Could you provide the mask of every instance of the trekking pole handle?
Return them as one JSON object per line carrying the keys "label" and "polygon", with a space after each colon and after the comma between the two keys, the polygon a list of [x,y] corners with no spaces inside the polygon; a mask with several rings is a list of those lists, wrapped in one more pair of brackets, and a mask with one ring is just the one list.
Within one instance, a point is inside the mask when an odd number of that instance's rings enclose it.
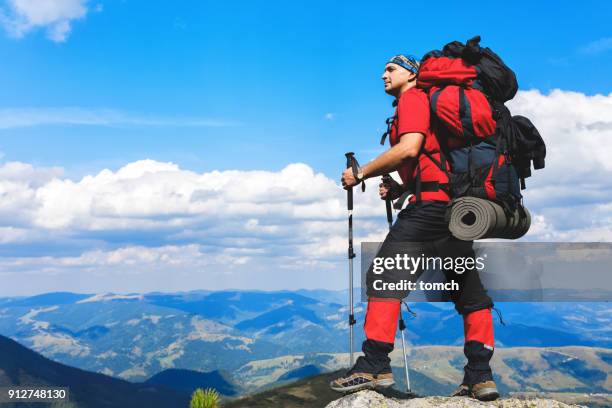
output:
{"label": "trekking pole handle", "polygon": [[354,152],[346,152],[345,155],[347,159],[347,165],[346,163],[347,168],[351,168],[354,176],[357,179],[360,167],[358,162],[354,156]]}
{"label": "trekking pole handle", "polygon": [[[358,171],[357,166],[357,162],[354,156],[354,152],[345,152],[346,162],[346,168],[351,168],[355,177],[356,177]],[[349,211],[353,210],[353,190],[351,186],[347,191],[347,198],[348,198],[347,202]]]}
{"label": "trekking pole handle", "polygon": [[[389,196],[390,191],[387,191],[387,196],[385,200],[386,210],[387,219],[390,229],[393,222],[392,206],[392,202],[390,197]],[[388,174],[384,174],[382,178],[383,183],[388,183],[392,181],[392,177]]]}
{"label": "trekking pole handle", "polygon": [[365,183],[364,179],[359,179],[358,175],[361,171],[361,168],[357,160],[354,156],[354,152],[349,152],[344,155],[347,157],[347,168],[351,168],[354,177],[357,181],[357,185],[361,183],[361,188],[362,192],[365,192]]}

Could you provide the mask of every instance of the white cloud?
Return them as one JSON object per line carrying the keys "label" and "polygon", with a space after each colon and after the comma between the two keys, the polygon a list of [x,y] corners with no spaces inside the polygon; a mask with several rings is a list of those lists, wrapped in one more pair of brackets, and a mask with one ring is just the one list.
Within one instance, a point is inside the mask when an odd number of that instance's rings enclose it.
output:
{"label": "white cloud", "polygon": [[[22,220],[22,228],[39,230],[88,234],[121,231],[142,232],[154,231],[162,239],[200,241],[213,238],[219,239],[220,245],[231,237],[231,241],[255,248],[263,243],[274,244],[276,240],[313,242],[335,234],[342,235],[346,216],[346,194],[335,182],[304,164],[292,164],[278,172],[260,171],[215,171],[207,173],[197,173],[179,168],[176,164],[143,160],[128,164],[116,171],[106,169],[77,181],[61,177],[61,169],[36,169],[27,164],[16,162],[6,163],[0,167],[0,213],[4,215],[1,227],[10,228],[16,219]],[[382,215],[383,207],[373,188],[365,194],[356,193],[357,215],[365,218]],[[23,229],[12,233],[19,239],[23,239]],[[296,235],[302,229],[307,236]]]}
{"label": "white cloud", "polygon": [[336,118],[336,114],[334,113],[326,113],[324,116],[324,117],[326,120],[330,120],[330,121],[335,119]]}
{"label": "white cloud", "polygon": [[0,109],[0,129],[6,129],[37,126],[52,125],[110,126],[179,126],[202,127],[213,127],[236,126],[235,122],[205,118],[183,117],[159,117],[134,114],[111,109],[90,109],[75,107],[59,107],[55,108],[6,108]]}
{"label": "white cloud", "polygon": [[[180,168],[177,164],[144,160],[129,163],[117,170],[106,169],[78,180],[63,177],[61,169],[40,169],[24,163],[11,162],[0,165],[0,230],[3,234],[0,250],[10,254],[11,248],[21,247],[23,256],[0,257],[0,273],[55,274],[73,274],[71,281],[86,281],[79,274],[90,274],[101,277],[114,276],[115,286],[85,288],[89,290],[128,290],[161,289],[184,289],[196,282],[202,287],[289,287],[332,284],[330,279],[342,285],[344,275],[336,273],[346,263],[347,229],[346,194],[336,181],[339,175],[326,176],[301,163],[292,164],[279,171],[215,171],[199,173]],[[612,126],[608,121],[612,116],[612,95],[587,96],[558,90],[545,95],[537,91],[520,92],[509,105],[514,114],[522,114],[532,119],[547,143],[548,155],[545,168],[528,179],[525,201],[533,216],[533,226],[526,239],[544,241],[612,241]],[[366,193],[355,190],[355,242],[381,240],[386,232],[385,208],[377,193],[378,180],[369,180]],[[131,286],[123,281],[136,274]],[[175,281],[159,286],[170,275]],[[143,284],[142,273],[152,277]],[[55,253],[60,245],[63,253]]]}
{"label": "white cloud", "polygon": [[54,42],[64,42],[70,34],[72,21],[84,18],[88,10],[87,6],[88,0],[8,0],[8,10],[3,10],[2,15],[0,20],[9,34],[17,38],[21,38],[34,29],[42,28],[46,30],[47,37]]}
{"label": "white cloud", "polygon": [[[80,274],[109,277],[109,282],[121,282],[121,289],[125,288],[127,276],[138,275],[142,284],[142,275],[182,277],[182,289],[194,279],[207,287],[223,283],[229,287],[247,286],[265,282],[280,289],[296,283],[327,280],[343,261],[346,250],[346,194],[337,183],[304,164],[292,164],[279,171],[218,171],[198,173],[182,169],[175,164],[144,160],[128,164],[115,171],[107,170],[76,180],[65,179],[58,170],[45,179],[35,175],[37,170],[23,163],[7,163],[0,167],[0,186],[9,183],[5,194],[0,194],[0,209],[4,209],[0,225],[7,234],[4,244],[33,249],[18,252],[24,256],[0,257],[0,273],[40,274],[72,276],[67,285],[81,284]],[[371,218],[384,219],[384,206],[372,188],[366,194],[356,193],[356,239],[377,227]],[[312,271],[297,280],[292,274]],[[57,254],[58,246],[70,255]],[[116,285],[104,290],[119,290]],[[11,174],[5,181],[2,174]],[[101,289],[88,287],[84,291]],[[143,289],[132,286],[135,291]]]}
{"label": "white cloud", "polygon": [[154,248],[150,248],[139,246],[131,246],[110,250],[90,250],[76,256],[50,256],[35,258],[24,257],[0,258],[0,264],[2,268],[21,269],[27,269],[33,267],[42,267],[60,272],[64,269],[71,268],[85,269],[92,268],[118,268],[133,273],[142,272],[144,267],[149,270],[171,266],[180,266],[193,268],[210,264],[217,263],[221,260],[225,260],[221,252],[214,257],[200,251],[201,247],[197,245],[185,245],[179,246],[167,245]]}
{"label": "white cloud", "polygon": [[35,194],[36,190],[60,175],[63,171],[59,168],[42,168],[36,169],[32,165],[18,162],[10,162],[3,164],[0,168],[0,224],[6,234],[3,239],[10,241],[17,240],[25,240],[24,229],[19,227],[30,225],[33,217],[37,210],[37,206],[35,202]]}
{"label": "white cloud", "polygon": [[580,50],[581,53],[589,55],[595,55],[603,53],[612,50],[612,37],[605,37],[591,42],[582,47]]}
{"label": "white cloud", "polygon": [[19,242],[28,242],[32,237],[32,231],[23,228],[7,227],[0,227],[0,244],[3,244]]}
{"label": "white cloud", "polygon": [[612,94],[589,96],[575,92],[555,90],[546,95],[534,90],[520,92],[508,105],[513,113],[528,116],[538,128],[547,145],[546,169],[532,172],[534,177],[527,179],[527,188],[524,192],[526,204],[539,218],[540,226],[529,233],[532,238],[556,241],[592,239],[597,240],[612,240],[612,179],[612,118]]}

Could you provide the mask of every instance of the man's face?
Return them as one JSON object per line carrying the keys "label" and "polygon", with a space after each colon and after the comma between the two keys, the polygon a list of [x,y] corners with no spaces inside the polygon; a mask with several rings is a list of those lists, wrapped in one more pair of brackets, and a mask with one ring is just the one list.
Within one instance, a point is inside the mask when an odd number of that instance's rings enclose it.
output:
{"label": "man's face", "polygon": [[401,88],[413,79],[415,75],[409,71],[402,67],[396,64],[392,63],[386,64],[384,72],[382,76],[382,80],[384,81],[384,88],[386,93],[394,96],[398,96],[400,94]]}

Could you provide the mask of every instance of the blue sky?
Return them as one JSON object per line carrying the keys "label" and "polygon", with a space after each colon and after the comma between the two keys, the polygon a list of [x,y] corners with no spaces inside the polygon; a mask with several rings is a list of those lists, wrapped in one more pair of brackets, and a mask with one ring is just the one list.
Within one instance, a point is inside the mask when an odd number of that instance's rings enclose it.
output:
{"label": "blue sky", "polygon": [[[538,89],[544,92],[557,88],[591,94],[612,92],[612,79],[605,68],[612,64],[612,33],[607,27],[612,6],[602,2],[539,4],[517,2],[512,6],[481,2],[443,3],[435,13],[423,4],[401,3],[382,6],[369,2],[252,2],[239,2],[229,6],[216,2],[107,1],[85,3],[89,9],[85,17],[71,21],[72,30],[63,43],[48,40],[44,27],[32,29],[19,39],[4,35],[0,40],[0,51],[4,60],[0,85],[0,108],[79,107],[85,109],[110,109],[137,116],[171,119],[177,123],[199,118],[236,124],[228,127],[184,126],[145,126],[118,124],[110,126],[40,126],[0,130],[0,148],[7,159],[27,161],[43,165],[59,165],[78,176],[101,165],[116,168],[123,162],[145,157],[172,161],[196,170],[229,169],[279,169],[289,163],[303,161],[331,176],[336,175],[345,150],[368,151],[376,148],[383,118],[390,113],[389,99],[381,90],[380,72],[386,57],[401,51],[420,55],[453,39],[464,40],[477,33],[516,70],[522,89]],[[334,120],[325,120],[326,113],[333,113]]]}
{"label": "blue sky", "polygon": [[[549,165],[544,175],[528,180],[527,198],[535,217],[532,240],[607,240],[612,230],[612,168],[609,163],[612,108],[612,30],[608,29],[612,6],[606,2],[556,3],[515,2],[512,6],[482,2],[438,2],[434,11],[424,3],[321,2],[184,2],[65,0],[5,0],[0,3],[0,53],[3,63],[0,78],[0,209],[0,271],[24,280],[34,275],[40,284],[29,292],[68,288],[85,290],[161,290],[170,275],[177,279],[172,289],[190,287],[189,265],[199,265],[206,273],[229,264],[249,265],[257,258],[259,267],[242,274],[230,268],[212,280],[204,273],[196,283],[204,288],[239,287],[275,288],[294,287],[342,287],[344,277],[329,282],[325,276],[344,267],[344,194],[337,184],[346,151],[355,151],[361,162],[369,160],[384,149],[378,145],[385,118],[392,113],[391,100],[382,90],[381,71],[387,58],[401,51],[419,56],[450,41],[465,40],[478,33],[516,71],[522,91],[511,104],[513,111],[532,117],[549,145]],[[357,225],[358,238],[381,239],[386,228],[373,187],[361,200],[363,221]],[[279,272],[261,280],[255,272],[279,268],[311,270],[311,278],[292,279]],[[144,286],[142,276],[155,259],[174,259],[166,269],[159,267]],[[105,283],[75,286],[85,272],[104,277]],[[567,158],[580,152],[584,164],[577,171]],[[141,273],[128,280],[123,273],[136,263]],[[277,257],[284,251],[301,255],[300,259]],[[221,254],[211,265],[204,257],[213,253]],[[19,293],[19,281],[5,293]]]}

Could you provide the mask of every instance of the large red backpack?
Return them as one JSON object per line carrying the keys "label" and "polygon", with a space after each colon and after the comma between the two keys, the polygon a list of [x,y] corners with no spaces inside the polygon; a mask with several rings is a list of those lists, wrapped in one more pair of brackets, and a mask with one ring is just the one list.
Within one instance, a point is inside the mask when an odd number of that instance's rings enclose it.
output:
{"label": "large red backpack", "polygon": [[449,43],[441,50],[432,51],[423,57],[417,79],[417,86],[425,90],[429,95],[432,114],[432,125],[436,131],[442,151],[441,160],[430,158],[445,172],[444,161],[450,162],[449,185],[445,186],[452,197],[473,196],[495,201],[511,212],[521,207],[521,189],[525,188],[524,178],[529,177],[532,162],[535,169],[544,168],[545,145],[535,126],[526,118],[512,115],[503,103],[513,98],[518,89],[515,73],[490,49],[479,47],[480,37],[474,37],[465,44],[458,42]]}

